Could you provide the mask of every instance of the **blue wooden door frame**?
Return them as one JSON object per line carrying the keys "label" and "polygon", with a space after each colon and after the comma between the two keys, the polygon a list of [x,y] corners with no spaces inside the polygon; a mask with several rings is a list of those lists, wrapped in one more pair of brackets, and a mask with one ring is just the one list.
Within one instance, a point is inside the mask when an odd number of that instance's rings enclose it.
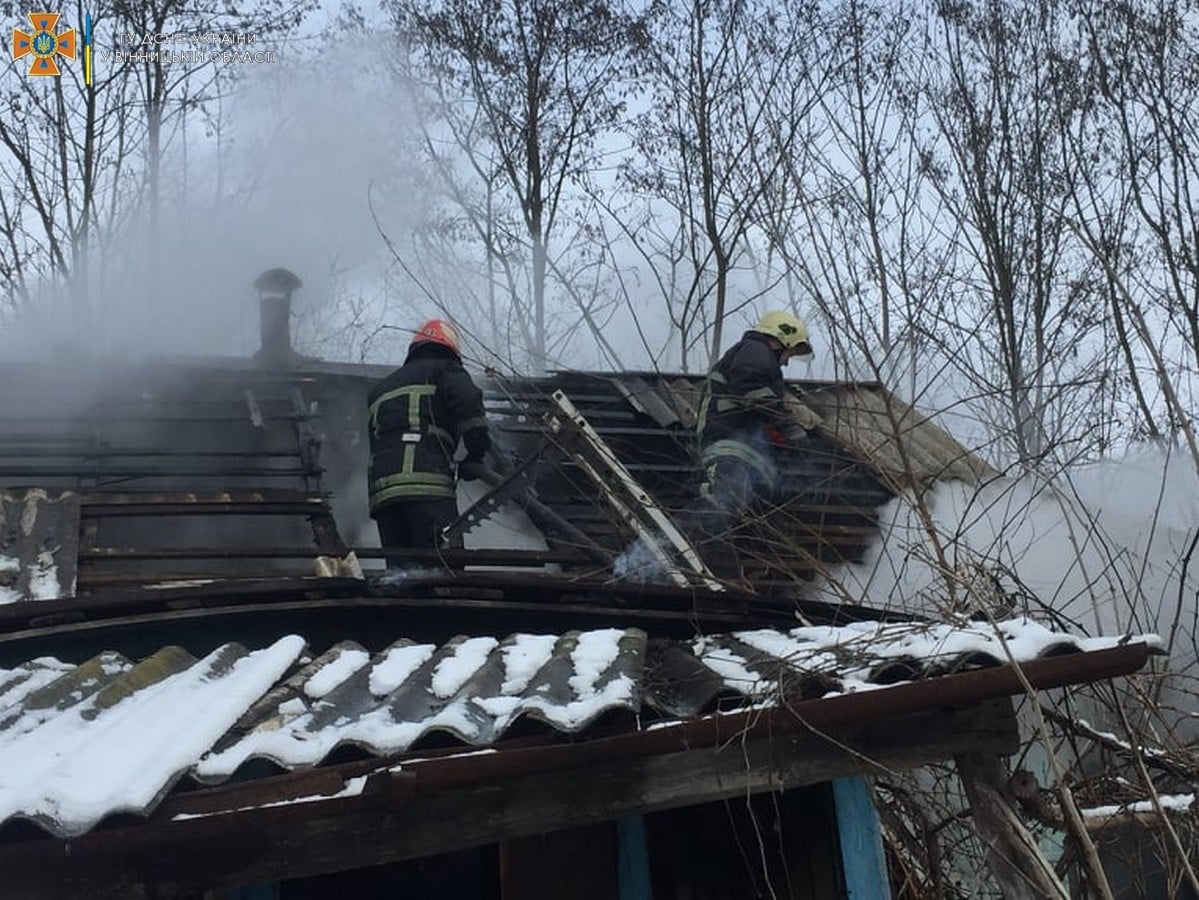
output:
{"label": "blue wooden door frame", "polygon": [[839,778],[832,782],[845,883],[848,900],[890,900],[891,896],[880,823],[867,782],[861,778]]}

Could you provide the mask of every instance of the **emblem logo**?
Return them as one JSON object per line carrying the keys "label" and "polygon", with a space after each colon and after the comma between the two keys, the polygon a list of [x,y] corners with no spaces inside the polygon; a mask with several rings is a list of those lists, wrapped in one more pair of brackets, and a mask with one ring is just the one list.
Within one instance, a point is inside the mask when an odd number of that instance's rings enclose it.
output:
{"label": "emblem logo", "polygon": [[12,49],[12,59],[17,60],[32,55],[31,65],[28,74],[35,76],[57,76],[61,74],[56,57],[61,56],[67,59],[76,59],[76,29],[67,29],[59,33],[57,28],[60,15],[56,13],[29,13],[28,17],[33,28],[32,34],[13,28]]}

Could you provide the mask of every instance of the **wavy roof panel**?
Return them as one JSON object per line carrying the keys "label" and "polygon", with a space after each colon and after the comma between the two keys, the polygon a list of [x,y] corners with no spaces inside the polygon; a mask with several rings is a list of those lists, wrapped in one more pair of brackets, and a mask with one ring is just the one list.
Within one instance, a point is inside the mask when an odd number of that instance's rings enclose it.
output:
{"label": "wavy roof panel", "polygon": [[520,719],[534,720],[563,735],[584,732],[606,713],[622,710],[652,718],[689,718],[720,705],[776,704],[788,699],[855,693],[957,671],[1115,647],[1120,638],[1076,638],[1021,619],[996,626],[859,623],[847,626],[745,631],[685,640],[651,640],[640,629],[577,631],[562,634],[458,637],[440,646],[401,639],[374,653],[348,641],[311,656],[302,637],[290,635],[255,650],[231,642],[198,659],[177,647],[165,647],[138,663],[108,652],[76,665],[41,657],[0,673],[0,821],[24,818],[61,837],[80,835],[115,813],[148,814],[185,775],[209,784],[226,780],[251,760],[268,760],[288,771],[316,766],[347,744],[378,757],[397,757],[434,732],[476,747],[493,746]]}

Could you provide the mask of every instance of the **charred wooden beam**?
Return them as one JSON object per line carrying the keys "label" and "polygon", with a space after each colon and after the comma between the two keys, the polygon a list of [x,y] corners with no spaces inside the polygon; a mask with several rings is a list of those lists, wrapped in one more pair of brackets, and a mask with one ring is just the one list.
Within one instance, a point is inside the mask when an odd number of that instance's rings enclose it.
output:
{"label": "charred wooden beam", "polygon": [[118,517],[122,518],[231,515],[284,516],[307,516],[312,514],[316,504],[306,503],[280,503],[264,502],[213,504],[185,503],[175,504],[156,503],[144,504],[125,504],[110,506],[96,503],[82,509],[83,518]]}
{"label": "charred wooden beam", "polygon": [[223,506],[228,504],[287,503],[319,504],[327,501],[329,495],[289,489],[264,487],[259,488],[209,492],[179,491],[116,491],[91,489],[77,493],[84,507],[112,507],[125,505],[178,504]]}
{"label": "charred wooden beam", "polygon": [[[299,457],[299,451],[276,451],[262,450],[242,451],[184,450],[167,448],[151,449],[125,449],[114,447],[84,448],[65,448],[60,445],[45,442],[22,444],[9,440],[5,446],[0,446],[0,458],[28,458],[65,457],[76,460],[155,458],[282,459],[294,459]],[[0,471],[5,471],[5,466],[0,463]]]}
{"label": "charred wooden beam", "polygon": [[[311,547],[237,547],[138,548],[134,547],[94,547],[79,551],[79,558],[94,564],[108,560],[161,560],[174,559],[187,560],[240,559],[311,559],[319,553]],[[503,549],[437,550],[412,548],[403,550],[403,556],[413,561],[457,568],[473,565],[500,565],[539,566],[548,563],[577,563],[586,561],[590,558],[581,552],[563,549],[549,550],[514,550]],[[396,553],[376,547],[351,548],[359,558],[382,558]],[[143,574],[146,580],[160,580],[160,576],[149,572]]]}
{"label": "charred wooden beam", "polygon": [[15,477],[140,478],[171,478],[194,477],[200,478],[227,477],[237,477],[304,478],[312,473],[308,468],[260,466],[256,467],[211,466],[205,467],[189,467],[110,465],[105,461],[92,459],[81,461],[73,465],[57,464],[21,464],[0,466],[0,476],[7,478]]}

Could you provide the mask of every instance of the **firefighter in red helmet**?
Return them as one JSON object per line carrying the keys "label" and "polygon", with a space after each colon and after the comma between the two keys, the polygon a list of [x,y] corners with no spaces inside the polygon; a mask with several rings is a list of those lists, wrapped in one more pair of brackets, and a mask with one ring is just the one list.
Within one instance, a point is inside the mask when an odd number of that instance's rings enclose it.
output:
{"label": "firefighter in red helmet", "polygon": [[[462,365],[459,334],[451,322],[435,319],[422,324],[413,337],[404,364],[378,383],[369,394],[368,425],[371,455],[369,482],[370,515],[377,521],[382,547],[438,548],[443,529],[457,519],[455,459],[460,439],[466,449],[466,461],[481,462],[491,444],[481,392]],[[388,553],[388,565],[399,564],[399,558]]]}

